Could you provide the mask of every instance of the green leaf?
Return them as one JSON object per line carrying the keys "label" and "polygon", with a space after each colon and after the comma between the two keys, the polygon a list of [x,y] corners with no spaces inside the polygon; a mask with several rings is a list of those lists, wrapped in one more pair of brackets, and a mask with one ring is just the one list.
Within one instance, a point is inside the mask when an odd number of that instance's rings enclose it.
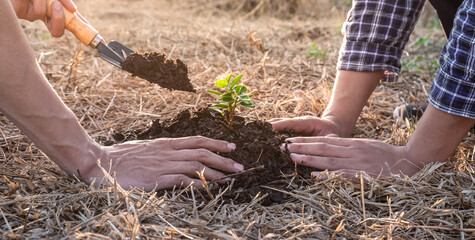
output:
{"label": "green leaf", "polygon": [[240,86],[236,86],[235,89],[236,94],[241,95],[247,91],[247,88],[245,86],[239,85]]}
{"label": "green leaf", "polygon": [[225,114],[223,110],[216,108],[211,107],[210,109],[211,109],[218,112],[222,115],[224,116],[224,114]]}
{"label": "green leaf", "polygon": [[222,96],[219,100],[220,102],[231,103],[235,101],[235,99],[233,98],[231,93],[227,93],[229,94],[222,95]]}
{"label": "green leaf", "polygon": [[215,94],[220,96],[223,95],[223,94],[217,91],[211,90],[206,90],[210,93]]}
{"label": "green leaf", "polygon": [[228,93],[232,93],[233,91],[229,86],[225,86],[224,88]]}
{"label": "green leaf", "polygon": [[218,104],[215,104],[214,106],[219,108],[223,108],[227,109],[228,108],[228,104],[222,103]]}
{"label": "green leaf", "polygon": [[244,101],[245,100],[250,100],[250,95],[238,95],[238,97],[239,99]]}
{"label": "green leaf", "polygon": [[231,88],[233,88],[240,80],[243,76],[242,74],[240,75],[235,78],[234,79],[231,84],[230,87]]}
{"label": "green leaf", "polygon": [[232,74],[230,74],[226,77],[225,81],[226,79],[226,85],[229,85],[230,80],[232,76]]}
{"label": "green leaf", "polygon": [[225,80],[219,80],[215,82],[215,85],[220,88],[225,88],[228,84],[229,83]]}
{"label": "green leaf", "polygon": [[240,104],[240,105],[250,108],[255,108],[255,105],[250,101],[244,100],[246,101],[242,101]]}

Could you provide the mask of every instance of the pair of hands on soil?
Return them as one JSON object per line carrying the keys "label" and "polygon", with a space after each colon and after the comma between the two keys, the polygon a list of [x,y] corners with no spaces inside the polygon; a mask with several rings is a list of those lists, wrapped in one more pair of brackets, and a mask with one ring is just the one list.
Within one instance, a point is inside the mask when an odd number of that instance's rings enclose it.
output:
{"label": "pair of hands on soil", "polygon": [[[354,178],[358,172],[364,171],[369,175],[375,178],[381,176],[389,176],[392,174],[401,174],[410,175],[414,174],[421,169],[409,161],[408,152],[406,146],[396,146],[388,144],[384,142],[370,139],[360,139],[344,138],[340,137],[338,122],[330,118],[304,117],[297,118],[275,119],[270,120],[275,130],[291,129],[297,133],[309,137],[296,137],[287,139],[288,143],[287,148],[291,153],[290,156],[292,160],[298,164],[328,171],[317,171],[313,172],[313,176],[318,179],[327,179],[330,173],[342,174],[343,177],[350,178]],[[285,150],[285,145],[282,145],[280,149]]]}
{"label": "pair of hands on soil", "polygon": [[72,0],[58,0],[52,3],[52,16],[47,18],[47,0],[10,0],[13,7],[18,18],[27,20],[32,22],[38,20],[42,20],[45,24],[53,37],[60,37],[64,34],[65,28],[65,19],[64,14],[63,7],[73,13],[76,12],[77,16],[86,22],[87,22],[77,11],[76,7]]}

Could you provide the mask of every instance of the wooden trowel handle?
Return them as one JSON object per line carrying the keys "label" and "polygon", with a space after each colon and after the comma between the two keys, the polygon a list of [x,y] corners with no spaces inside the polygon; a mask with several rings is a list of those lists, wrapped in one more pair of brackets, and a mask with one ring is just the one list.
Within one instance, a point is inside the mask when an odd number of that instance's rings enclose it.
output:
{"label": "wooden trowel handle", "polygon": [[[96,30],[90,25],[77,16],[75,13],[71,13],[70,11],[63,7],[65,18],[65,26],[67,30],[74,34],[79,41],[88,46],[89,46],[94,39],[98,35],[98,31]],[[52,11],[52,3],[56,0],[47,0],[47,16],[51,17]]]}

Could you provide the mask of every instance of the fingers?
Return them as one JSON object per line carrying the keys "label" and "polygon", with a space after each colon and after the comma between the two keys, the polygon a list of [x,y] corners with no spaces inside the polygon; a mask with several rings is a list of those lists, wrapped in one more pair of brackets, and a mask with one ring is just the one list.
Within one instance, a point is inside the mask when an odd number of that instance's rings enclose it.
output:
{"label": "fingers", "polygon": [[330,144],[343,147],[347,147],[350,146],[360,140],[358,140],[345,138],[342,138],[334,136],[318,136],[314,137],[299,137],[289,138],[285,140],[288,141],[292,143],[323,143]]}
{"label": "fingers", "polygon": [[[350,157],[348,149],[349,147],[317,142],[315,143],[297,143],[293,142],[293,143],[287,145],[287,149],[292,153],[303,154],[307,155],[320,156],[342,157]],[[280,149],[285,150],[285,146],[283,144]]]}
{"label": "fingers", "polygon": [[28,11],[31,7],[31,4],[29,0],[10,0],[16,14],[18,18],[22,19],[26,19],[29,20],[28,17]]}
{"label": "fingers", "polygon": [[296,163],[301,165],[315,168],[320,169],[336,170],[341,169],[345,162],[346,158],[332,157],[313,156],[311,155],[303,155],[299,154],[291,153],[290,158]]}
{"label": "fingers", "polygon": [[[224,174],[205,165],[198,161],[175,161],[172,166],[165,170],[167,175],[168,174],[183,174],[189,177],[191,177],[198,178],[201,173],[202,173],[206,180],[213,180],[217,179],[224,178]],[[220,183],[224,183],[224,179],[223,181]]]}
{"label": "fingers", "polygon": [[310,122],[306,121],[309,119],[301,118],[286,118],[280,119],[272,119],[270,122],[276,131],[280,131],[285,129],[289,129],[293,130],[298,133],[307,132],[309,127],[308,125]]}
{"label": "fingers", "polygon": [[228,172],[239,172],[245,169],[242,165],[232,160],[218,155],[208,150],[204,149],[196,149],[192,150],[186,149],[188,150],[179,150],[177,154],[174,156],[174,160],[180,161],[184,161],[191,160],[197,161],[209,167],[223,171]]}
{"label": "fingers", "polygon": [[65,27],[65,20],[63,8],[62,4],[58,1],[54,1],[52,4],[52,14],[51,18],[45,20],[45,23],[53,37],[60,37],[64,35]]}
{"label": "fingers", "polygon": [[32,21],[42,19],[46,16],[47,8],[46,0],[36,0],[31,4],[33,4],[33,8],[32,11],[29,11],[29,17],[30,21]]}
{"label": "fingers", "polygon": [[227,172],[238,172],[243,170],[245,168],[241,165],[228,158],[225,158],[214,153],[211,151],[222,152],[230,152],[236,148],[235,144],[224,141],[207,138],[200,136],[193,136],[195,137],[190,137],[171,139],[158,139],[153,143],[159,144],[163,144],[164,140],[172,150],[168,160],[186,161],[191,160],[198,161],[207,166],[216,169]]}
{"label": "fingers", "polygon": [[230,152],[236,148],[235,144],[220,140],[216,140],[200,136],[194,136],[192,137],[176,138],[172,139],[168,139],[169,143],[173,149],[177,150],[184,149],[196,149],[203,148],[207,149],[211,151],[222,152]]}

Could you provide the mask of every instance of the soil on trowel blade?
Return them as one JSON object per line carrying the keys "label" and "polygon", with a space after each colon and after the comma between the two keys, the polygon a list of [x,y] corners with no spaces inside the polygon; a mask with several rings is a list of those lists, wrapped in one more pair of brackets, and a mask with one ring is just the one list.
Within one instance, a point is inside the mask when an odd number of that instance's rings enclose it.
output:
{"label": "soil on trowel blade", "polygon": [[180,59],[174,60],[166,58],[165,54],[156,52],[150,52],[148,53],[131,53],[121,64],[121,68],[129,72],[134,76],[137,76],[146,80],[152,83],[155,83],[162,87],[172,90],[179,90],[193,92],[195,91],[188,77],[188,70],[186,65]]}
{"label": "soil on trowel blade", "polygon": [[[223,199],[239,203],[249,202],[261,191],[261,196],[266,193],[270,194],[260,203],[264,205],[284,202],[288,196],[278,191],[274,191],[262,186],[289,190],[289,180],[293,178],[293,185],[300,184],[302,179],[309,179],[312,169],[307,167],[297,166],[293,163],[288,154],[280,150],[280,146],[286,138],[291,136],[291,132],[275,132],[270,123],[263,121],[250,121],[246,122],[244,118],[235,117],[233,128],[229,128],[220,114],[207,108],[195,112],[183,111],[173,119],[164,121],[156,120],[152,124],[151,128],[138,135],[137,139],[170,138],[201,135],[207,137],[235,143],[237,148],[229,153],[217,153],[244,165],[245,169],[259,168],[233,177],[235,180],[232,188],[223,195]],[[298,174],[301,178],[294,178],[296,169]]]}

